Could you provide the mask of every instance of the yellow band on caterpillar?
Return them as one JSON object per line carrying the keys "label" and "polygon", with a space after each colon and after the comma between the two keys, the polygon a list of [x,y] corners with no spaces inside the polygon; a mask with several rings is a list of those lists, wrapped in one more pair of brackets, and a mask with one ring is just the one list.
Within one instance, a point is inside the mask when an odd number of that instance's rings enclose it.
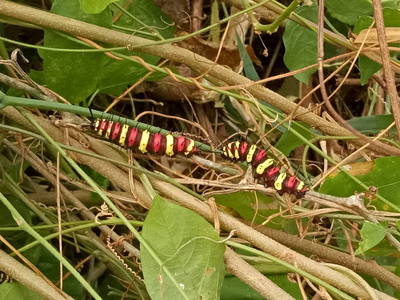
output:
{"label": "yellow band on caterpillar", "polygon": [[146,130],[142,132],[142,134],[139,145],[138,150],[142,153],[144,154],[147,153],[147,147],[149,140],[150,136],[150,132],[147,130]]}
{"label": "yellow band on caterpillar", "polygon": [[234,153],[235,160],[236,158],[237,160],[240,159],[240,152],[239,154],[240,143],[241,142],[237,141],[235,142]]}
{"label": "yellow band on caterpillar", "polygon": [[280,174],[276,180],[274,184],[276,190],[280,191],[281,189],[282,191],[282,184],[287,175],[284,171],[283,173]]}
{"label": "yellow band on caterpillar", "polygon": [[106,133],[105,138],[108,139],[110,138],[111,130],[113,125],[113,121],[110,121],[108,124],[108,126],[106,130]]}
{"label": "yellow band on caterpillar", "polygon": [[226,149],[227,153],[227,156],[232,159],[234,159],[234,153],[233,155],[231,148],[233,147],[231,147],[233,143],[232,142],[228,144]]}
{"label": "yellow band on caterpillar", "polygon": [[121,132],[120,138],[119,139],[119,143],[121,147],[125,146],[125,142],[128,130],[129,130],[129,125],[125,124],[126,125],[123,125]]}
{"label": "yellow band on caterpillar", "polygon": [[95,130],[98,134],[97,130],[98,131],[100,123],[100,119],[97,119],[95,125]]}
{"label": "yellow band on caterpillar", "polygon": [[303,181],[300,181],[297,187],[297,191],[301,191],[305,185]]}
{"label": "yellow band on caterpillar", "polygon": [[173,147],[174,149],[174,138],[171,134],[167,134],[166,137],[166,152],[165,152],[167,156],[173,156],[174,154]]}
{"label": "yellow band on caterpillar", "polygon": [[247,161],[247,163],[251,163],[253,159],[253,156],[257,148],[256,145],[253,144],[253,146],[252,144],[247,155],[246,163]]}
{"label": "yellow band on caterpillar", "polygon": [[256,171],[256,172],[258,175],[262,175],[264,173],[265,169],[272,165],[274,161],[273,159],[267,159],[267,160],[257,166]]}
{"label": "yellow band on caterpillar", "polygon": [[189,155],[194,148],[195,147],[195,143],[194,140],[190,139],[189,140],[190,142],[188,146],[187,147],[186,151],[184,153],[185,155]]}
{"label": "yellow band on caterpillar", "polygon": [[225,157],[228,157],[227,146],[223,147],[223,153]]}

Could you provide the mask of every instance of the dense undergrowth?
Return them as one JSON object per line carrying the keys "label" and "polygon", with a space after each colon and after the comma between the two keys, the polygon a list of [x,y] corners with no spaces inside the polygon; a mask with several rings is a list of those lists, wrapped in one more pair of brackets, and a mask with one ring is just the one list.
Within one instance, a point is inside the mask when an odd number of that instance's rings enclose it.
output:
{"label": "dense undergrowth", "polygon": [[[0,36],[1,74],[0,113],[1,117],[0,254],[0,299],[91,299],[331,299],[393,299],[399,297],[398,257],[400,246],[398,239],[400,180],[399,138],[400,114],[397,88],[400,72],[398,54],[400,18],[399,1],[319,1],[319,6],[313,1],[214,1],[84,0],[55,0],[51,1],[0,1],[1,32]],[[307,185],[308,193],[298,199],[289,193],[277,194],[278,185],[266,187],[256,180],[247,164],[220,157],[224,146],[233,141],[253,143],[268,150],[268,156],[280,171]],[[139,128],[142,135],[140,142],[156,148],[155,136],[183,136],[196,142],[195,155],[148,155],[137,146],[131,151],[100,138],[89,125],[96,117]],[[293,192],[284,180],[274,178],[273,183],[284,183],[283,192]]]}

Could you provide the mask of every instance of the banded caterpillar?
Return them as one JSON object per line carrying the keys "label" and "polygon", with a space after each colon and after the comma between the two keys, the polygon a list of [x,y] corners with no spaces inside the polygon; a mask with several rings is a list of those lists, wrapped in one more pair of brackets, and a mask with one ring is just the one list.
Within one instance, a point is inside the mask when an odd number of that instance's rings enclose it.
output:
{"label": "banded caterpillar", "polygon": [[197,150],[194,140],[181,136],[176,137],[171,134],[163,135],[159,133],[152,133],[147,130],[141,130],[135,127],[105,119],[98,119],[93,120],[90,125],[90,128],[96,132],[100,136],[115,144],[117,144],[124,148],[138,151],[143,154],[149,153],[159,155],[166,155],[171,157],[178,154],[188,156],[192,155]]}
{"label": "banded caterpillar", "polygon": [[9,275],[5,273],[0,271],[0,284],[3,283],[8,283],[13,282],[13,280]]}
{"label": "banded caterpillar", "polygon": [[253,144],[250,144],[244,141],[235,141],[237,142],[232,142],[223,147],[221,156],[226,159],[229,159],[236,162],[246,162],[253,166],[255,178],[260,178],[264,183],[265,187],[273,187],[281,196],[283,193],[294,194],[299,199],[303,197],[308,190],[308,189],[304,182],[295,176],[291,176],[285,172],[281,172],[280,167],[275,164],[275,159],[268,157],[267,150],[260,148]]}

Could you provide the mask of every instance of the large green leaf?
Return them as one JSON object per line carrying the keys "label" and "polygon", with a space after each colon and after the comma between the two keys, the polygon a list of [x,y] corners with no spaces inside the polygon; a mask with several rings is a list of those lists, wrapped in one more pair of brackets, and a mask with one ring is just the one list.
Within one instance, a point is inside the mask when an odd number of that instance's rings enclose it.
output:
{"label": "large green leaf", "polygon": [[40,300],[44,298],[42,298],[32,291],[28,289],[23,285],[17,282],[12,282],[14,283],[6,283],[0,284],[0,300],[5,300],[9,299],[16,300]]}
{"label": "large green leaf", "polygon": [[[161,197],[156,196],[144,223],[142,235],[158,257],[162,260],[163,264],[173,275],[180,287],[189,299],[218,299],[224,277],[224,266],[223,255],[226,248],[211,225],[205,220],[194,212],[163,200]],[[181,294],[166,273],[163,272],[158,264],[143,245],[141,245],[141,261],[146,287],[152,299],[174,300],[183,299]]]}
{"label": "large green leaf", "polygon": [[[296,148],[304,144],[303,140],[299,139],[293,132],[292,129],[297,131],[299,133],[304,137],[309,140],[313,137],[310,126],[308,124],[301,122],[299,122],[299,124],[296,123],[292,123],[291,126],[291,130],[288,130],[283,133],[281,138],[279,140],[275,145],[275,148],[279,149],[281,152],[287,156]],[[301,124],[303,126],[298,125]]]}
{"label": "large green leaf", "polygon": [[[75,104],[85,100],[96,88],[101,72],[103,65],[107,62],[107,57],[102,53],[88,53],[66,52],[41,51],[41,55],[43,59],[43,69],[45,82],[48,87]],[[97,15],[89,15],[84,13],[80,8],[78,0],[55,0],[52,6],[51,12],[57,14],[105,27],[111,27],[112,17],[108,9]],[[44,45],[48,47],[71,49],[89,49],[66,38],[51,30],[45,30]]]}
{"label": "large green leaf", "polygon": [[[237,212],[240,216],[249,221],[253,220],[257,224],[261,224],[270,215],[278,212],[276,204],[272,204],[274,200],[261,193],[247,192],[235,192],[237,193],[227,194],[215,195],[215,199],[217,203],[225,206],[231,208]],[[280,219],[278,216],[279,230],[281,227]]]}
{"label": "large green leaf", "polygon": [[354,254],[358,255],[367,251],[380,243],[384,238],[386,234],[386,230],[381,224],[377,224],[366,221],[363,225],[362,230],[361,228],[360,233],[363,240],[359,243],[359,247]]}
{"label": "large green leaf", "polygon": [[400,27],[400,13],[398,10],[391,8],[385,8],[383,9],[384,23],[386,27]]}
{"label": "large green leaf", "polygon": [[[388,127],[394,120],[393,115],[375,115],[373,116],[358,117],[347,120],[347,123],[359,131],[360,131],[365,134],[376,134],[388,128]],[[396,128],[392,128],[389,132],[396,132]]]}
{"label": "large green leaf", "polygon": [[[115,25],[126,29],[131,34],[153,40],[167,39],[173,37],[175,30],[172,20],[168,16],[163,14],[158,6],[155,5],[153,1],[143,0],[133,0],[131,4],[126,9],[130,15],[122,14],[115,23]],[[145,67],[138,63],[127,60],[120,61],[110,60],[103,69],[98,88],[104,93],[109,93],[115,95],[119,94],[124,90],[126,86],[136,82],[149,72]],[[138,56],[143,59],[146,63],[156,65],[160,58],[155,56],[134,51],[122,51],[123,55]],[[160,73],[151,76],[160,76]],[[117,13],[116,7],[112,9]]]}
{"label": "large green leaf", "polygon": [[80,2],[81,8],[85,13],[90,14],[97,14],[103,11],[109,4],[113,2],[117,2],[119,0],[79,0]]}
{"label": "large green leaf", "polygon": [[240,280],[236,277],[232,276],[227,276],[224,281],[222,289],[221,300],[245,300],[250,299],[255,300],[259,300],[266,299],[257,292],[249,286]]}
{"label": "large green leaf", "polygon": [[382,0],[382,7],[385,8],[389,8],[396,9],[400,8],[400,2],[397,0]]}
{"label": "large green leaf", "polygon": [[346,0],[326,0],[325,5],[330,14],[335,18],[342,22],[350,25],[354,25],[359,17],[367,15],[367,16],[372,15],[373,9],[371,1],[365,0],[354,0],[350,1]]}
{"label": "large green leaf", "polygon": [[[257,293],[257,292],[237,278],[232,276],[227,276],[224,282],[222,290],[221,300],[253,300],[266,299]],[[297,284],[289,280],[287,274],[278,274],[274,275],[267,275],[267,277],[277,285],[296,299],[302,299],[302,295]]]}
{"label": "large green leaf", "polygon": [[[317,34],[315,31],[306,28],[297,23],[290,20],[287,20],[285,31],[283,35],[283,42],[285,47],[284,62],[290,71],[292,71],[315,64],[317,61]],[[314,22],[317,23],[318,19],[318,9],[316,5],[309,6],[305,5],[297,8],[294,12],[302,17]],[[316,71],[316,68],[294,75],[296,79],[307,84],[310,75]],[[331,57],[336,51],[331,45],[325,45],[325,57]]]}
{"label": "large green leaf", "polygon": [[[126,11],[131,15],[122,14],[114,24],[118,26],[125,27],[128,31],[137,36],[152,40],[159,40],[173,37],[175,30],[174,23],[170,17],[162,13],[161,9],[152,1],[146,0],[132,0],[130,4],[126,7]],[[114,7],[112,8],[116,13],[120,10]],[[129,1],[125,0],[121,4]]]}
{"label": "large green leaf", "polygon": [[[373,162],[372,169],[370,166],[371,163],[363,163],[363,165],[358,164],[358,173],[361,175],[356,175],[357,178],[368,186],[373,186],[377,188],[379,194],[394,205],[400,205],[400,198],[397,196],[400,195],[400,157],[386,157],[377,159]],[[355,181],[350,179],[348,175],[343,172],[339,172],[336,176],[328,177],[320,188],[320,192],[326,194],[342,197],[347,197],[360,192],[364,192],[363,188],[358,185]],[[385,203],[376,198],[373,198],[371,203],[376,209],[388,211],[392,209]]]}

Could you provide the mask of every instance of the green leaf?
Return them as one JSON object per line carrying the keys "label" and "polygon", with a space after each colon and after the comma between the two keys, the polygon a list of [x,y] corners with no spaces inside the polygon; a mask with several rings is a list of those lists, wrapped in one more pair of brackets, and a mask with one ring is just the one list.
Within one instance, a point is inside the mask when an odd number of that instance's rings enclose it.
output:
{"label": "green leaf", "polygon": [[[285,31],[283,35],[283,42],[285,47],[284,62],[290,71],[292,71],[306,67],[315,64],[317,61],[317,33],[300,25],[299,24],[288,19],[286,25]],[[318,19],[318,9],[316,5],[308,6],[306,5],[298,7],[295,11],[296,14],[313,22],[317,23]],[[315,72],[316,68],[305,71],[299,74],[294,75],[295,78],[306,84],[308,83],[309,76]],[[331,57],[337,51],[331,45],[325,44],[325,57]]]}
{"label": "green leaf", "polygon": [[[279,149],[283,154],[287,156],[296,148],[304,144],[304,142],[295,135],[292,130],[286,130],[282,135],[278,142],[275,144],[275,148]],[[292,123],[291,126],[293,130],[295,130],[308,140],[310,140],[313,136],[311,132],[311,128],[308,124],[301,122],[298,123]],[[300,123],[303,126],[299,126]]]}
{"label": "green leaf", "polygon": [[400,12],[394,9],[390,8],[385,8],[383,9],[384,23],[386,27],[400,27]]}
{"label": "green leaf", "polygon": [[386,234],[386,229],[380,224],[373,223],[366,221],[365,221],[362,228],[360,232],[362,238],[362,242],[359,243],[359,247],[355,252],[356,256],[367,251],[375,246],[381,242],[384,238]]}
{"label": "green leaf", "polygon": [[[235,277],[227,276],[224,281],[224,284],[222,289],[221,300],[240,300],[247,299],[251,300],[266,299],[260,296],[257,292]],[[267,277],[273,282],[284,290],[296,299],[302,299],[302,296],[297,284],[289,280],[287,274],[278,274],[276,275],[268,275]]]}
{"label": "green leaf", "polygon": [[261,300],[266,299],[257,292],[249,286],[236,277],[230,276],[225,278],[223,286],[221,296],[221,300],[240,300],[244,299]]}
{"label": "green leaf", "polygon": [[[152,40],[168,39],[173,37],[175,30],[172,20],[168,16],[163,14],[158,6],[155,5],[153,1],[143,0],[134,0],[126,9],[130,15],[122,14],[115,23],[115,25],[126,29],[130,34]],[[139,80],[149,72],[145,67],[138,63],[127,60],[117,61],[111,59],[103,69],[98,88],[104,93],[116,95],[120,94],[127,86],[133,84]],[[159,57],[135,51],[126,51],[120,53],[130,56],[137,56],[143,59],[146,63],[154,65],[161,59]],[[154,78],[160,77],[159,73],[155,73],[150,76]],[[116,8],[112,9],[117,13]]]}
{"label": "green leaf", "polygon": [[[249,221],[252,221],[256,224],[260,224],[267,220],[270,216],[279,212],[275,200],[259,192],[235,192],[237,193],[227,194],[215,195],[215,199],[217,203],[225,206],[234,210],[231,214],[238,213],[243,218]],[[288,225],[293,220],[286,220],[281,218],[281,216],[277,216],[265,226],[279,230]]]}
{"label": "green leaf", "polygon": [[[120,94],[127,86],[136,82],[149,72],[148,70],[140,64],[138,63],[127,60],[109,60],[102,70],[101,77],[99,81],[98,88],[102,93],[107,93],[111,94],[116,95]],[[148,63],[152,64],[156,64],[159,60],[159,58],[154,56],[144,54],[136,53],[130,53],[130,55],[138,56],[145,60]]]}
{"label": "green leaf", "polygon": [[385,8],[391,8],[396,10],[397,9],[400,7],[400,2],[397,0],[382,0],[382,7]]}
{"label": "green leaf", "polygon": [[[399,206],[400,204],[400,200],[398,196],[400,193],[400,157],[385,157],[383,158],[379,158],[371,162],[354,164],[349,166],[350,167],[349,172],[358,173],[354,176],[368,186],[373,186],[377,188],[379,195],[383,197],[393,204]],[[340,197],[347,197],[360,192],[364,192],[364,189],[358,185],[355,181],[350,179],[348,175],[343,172],[339,172],[338,174],[327,178],[319,190],[322,193]],[[370,204],[374,206],[377,210],[391,211],[392,210],[388,204],[384,203],[377,198],[373,198]]]}
{"label": "green leaf", "polygon": [[[381,65],[378,63],[368,58],[362,54],[361,54],[359,58],[358,65],[359,65],[360,73],[361,85],[365,85],[368,81],[372,75],[379,71],[381,69]],[[358,35],[361,31],[370,27],[373,21],[373,18],[369,16],[361,16],[357,21],[354,27],[354,32]]]}
{"label": "green leaf", "polygon": [[[43,61],[43,66],[44,78],[47,86],[67,99],[74,104],[76,104],[86,99],[95,90],[100,77],[102,68],[108,58],[102,53],[86,53],[66,52],[40,51]],[[79,4],[78,0],[55,0],[52,7],[51,12],[57,14],[69,17],[97,25],[110,28],[112,20],[110,11],[106,10],[97,15],[89,15],[80,10]],[[50,30],[45,30],[44,46],[56,48],[73,49],[89,49]]]}
{"label": "green leaf", "polygon": [[[358,117],[347,120],[347,123],[352,126],[352,127],[365,134],[376,134],[387,128],[394,120],[393,115],[376,115],[372,116]],[[392,128],[389,132],[396,132],[396,128]]]}
{"label": "green leaf", "polygon": [[79,0],[82,11],[83,11],[88,14],[97,14],[103,11],[110,3],[116,2],[119,0]]}
{"label": "green leaf", "polygon": [[367,16],[372,15],[373,9],[371,1],[365,0],[354,0],[350,1],[346,0],[326,0],[325,5],[330,14],[335,18],[342,22],[350,25],[354,25],[359,17],[367,15]]}
{"label": "green leaf", "polygon": [[[7,194],[6,197],[17,210],[28,224],[32,224],[32,214],[25,204],[24,204],[17,198],[12,195]],[[13,226],[18,227],[18,226],[12,214],[2,202],[0,202],[0,227],[9,227]]]}
{"label": "green leaf", "polygon": [[[224,275],[224,266],[223,255],[226,248],[211,225],[201,217],[192,211],[174,204],[165,201],[157,195],[143,225],[142,236],[148,243],[157,256],[163,261],[163,265],[173,274],[183,291],[189,299],[218,299],[223,281]],[[141,245],[141,259],[144,278],[147,289],[152,299],[174,300],[183,298],[181,294],[168,276],[162,270],[146,248]]]}
{"label": "green leaf", "polygon": [[[163,38],[165,39],[173,37],[175,30],[174,24],[171,18],[167,15],[163,14],[160,8],[154,4],[154,1],[142,0],[132,0],[130,5],[125,10],[131,15],[122,14],[114,24],[118,26],[126,28],[127,31],[136,36],[138,36],[155,41]],[[112,7],[113,12],[120,12],[118,8]]]}
{"label": "green leaf", "polygon": [[0,300],[5,300],[9,299],[18,300],[41,300],[42,298],[32,291],[27,288],[23,285],[17,282],[13,282],[11,283],[6,283],[0,284]]}
{"label": "green leaf", "polygon": [[372,25],[373,19],[373,18],[369,16],[361,16],[357,21],[354,26],[354,28],[353,30],[355,34],[359,34],[362,30],[367,28]]}
{"label": "green leaf", "polygon": [[[371,76],[380,70],[382,66],[378,63],[370,59],[363,55],[361,55],[359,59],[359,65],[361,77],[361,85],[366,84]],[[384,8],[383,10],[384,22],[386,27],[400,27],[400,12],[394,9],[390,8]],[[366,29],[372,24],[374,18],[366,16],[361,16],[357,21],[354,27],[354,31],[357,35],[361,30]],[[391,46],[397,46],[396,44]]]}
{"label": "green leaf", "polygon": [[243,68],[247,78],[254,81],[258,81],[260,79],[248,54],[246,51],[245,47],[238,34],[236,32],[236,40],[238,44],[238,48],[240,56],[243,62]]}
{"label": "green leaf", "polygon": [[372,75],[379,71],[382,67],[381,64],[378,63],[370,59],[363,55],[362,54],[359,58],[359,62],[358,63],[360,70],[360,80],[361,85],[365,85],[368,81]]}

